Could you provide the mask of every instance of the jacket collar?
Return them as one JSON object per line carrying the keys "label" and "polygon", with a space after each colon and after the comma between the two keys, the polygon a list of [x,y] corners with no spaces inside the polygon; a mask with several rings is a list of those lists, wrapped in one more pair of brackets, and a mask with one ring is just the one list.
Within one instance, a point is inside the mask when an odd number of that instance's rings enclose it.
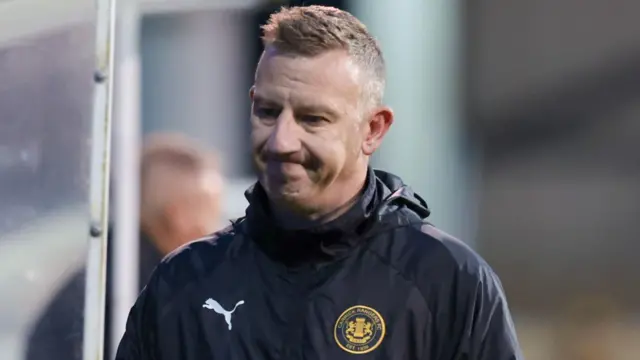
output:
{"label": "jacket collar", "polygon": [[379,202],[377,194],[376,178],[373,170],[369,169],[366,181],[361,195],[354,205],[343,215],[327,223],[308,228],[297,230],[288,230],[279,226],[270,212],[268,198],[262,186],[258,183],[254,184],[245,194],[249,202],[249,206],[246,212],[246,224],[249,235],[269,257],[290,267],[297,267],[305,264],[310,265],[329,262],[343,256],[360,243],[363,233],[367,231],[373,213]]}

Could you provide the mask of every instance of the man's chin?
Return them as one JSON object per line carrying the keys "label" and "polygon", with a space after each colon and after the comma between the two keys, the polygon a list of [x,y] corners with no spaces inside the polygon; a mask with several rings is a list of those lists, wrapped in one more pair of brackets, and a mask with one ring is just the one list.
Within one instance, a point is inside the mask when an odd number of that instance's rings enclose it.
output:
{"label": "man's chin", "polygon": [[267,195],[271,201],[280,202],[294,202],[301,201],[302,196],[302,192],[298,189],[289,189],[281,187],[273,187],[267,190]]}
{"label": "man's chin", "polygon": [[274,203],[282,205],[293,209],[302,207],[303,209],[306,202],[306,192],[302,189],[290,186],[273,186],[267,189],[267,192],[268,199]]}

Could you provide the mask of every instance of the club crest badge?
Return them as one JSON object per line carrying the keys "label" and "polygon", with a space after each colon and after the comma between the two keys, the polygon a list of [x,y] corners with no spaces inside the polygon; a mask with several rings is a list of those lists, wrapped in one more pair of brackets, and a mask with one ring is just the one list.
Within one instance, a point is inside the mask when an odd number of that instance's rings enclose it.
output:
{"label": "club crest badge", "polygon": [[386,328],[384,320],[380,314],[374,309],[370,307],[362,305],[358,305],[349,308],[340,315],[335,324],[334,331],[334,338],[338,346],[343,350],[352,354],[366,354],[376,349],[381,343],[385,335]]}

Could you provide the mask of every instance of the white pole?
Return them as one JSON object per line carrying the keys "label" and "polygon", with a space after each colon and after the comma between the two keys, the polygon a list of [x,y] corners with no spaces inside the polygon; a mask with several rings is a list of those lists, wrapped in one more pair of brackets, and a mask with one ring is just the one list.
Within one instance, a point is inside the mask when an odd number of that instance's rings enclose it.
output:
{"label": "white pole", "polygon": [[139,23],[138,6],[136,0],[120,0],[118,9],[117,30],[118,43],[115,60],[116,78],[114,101],[114,177],[113,238],[113,245],[110,249],[111,311],[110,348],[110,355],[115,356],[118,344],[125,330],[128,313],[136,299],[138,291],[139,267],[139,167],[141,127],[140,122],[140,59],[138,47],[139,31]]}
{"label": "white pole", "polygon": [[97,69],[94,77],[95,81],[93,111],[91,167],[90,184],[90,211],[91,223],[88,252],[85,295],[83,360],[89,360],[101,359],[104,351],[104,319],[106,280],[107,232],[108,213],[109,179],[111,129],[114,60],[116,0],[96,0],[96,53]]}

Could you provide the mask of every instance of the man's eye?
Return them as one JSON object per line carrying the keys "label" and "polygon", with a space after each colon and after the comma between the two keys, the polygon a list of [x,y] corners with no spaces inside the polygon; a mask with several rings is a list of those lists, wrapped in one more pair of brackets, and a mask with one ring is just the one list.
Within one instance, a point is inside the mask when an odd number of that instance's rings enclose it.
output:
{"label": "man's eye", "polygon": [[305,123],[314,124],[319,124],[326,121],[326,120],[324,117],[315,115],[305,115],[301,117],[301,121]]}
{"label": "man's eye", "polygon": [[278,109],[265,107],[255,107],[254,110],[255,115],[262,118],[276,118],[278,117],[280,112]]}

